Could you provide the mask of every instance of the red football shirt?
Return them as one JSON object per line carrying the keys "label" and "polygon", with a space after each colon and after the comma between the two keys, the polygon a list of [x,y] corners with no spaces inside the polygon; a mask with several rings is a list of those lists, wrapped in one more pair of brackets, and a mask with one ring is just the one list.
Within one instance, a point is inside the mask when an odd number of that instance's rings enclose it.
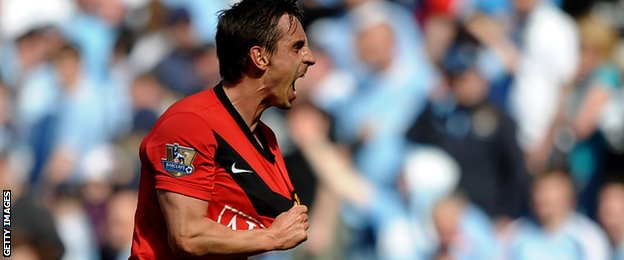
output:
{"label": "red football shirt", "polygon": [[212,89],[204,91],[181,100],[168,109],[157,122],[152,130],[144,139],[140,147],[141,171],[138,206],[136,212],[131,259],[171,259],[175,258],[167,242],[167,226],[158,202],[156,189],[165,190],[204,200],[209,202],[207,217],[234,230],[247,230],[269,227],[276,216],[292,207],[296,197],[273,132],[263,123],[259,122],[256,129],[259,134],[262,146],[256,140],[254,136],[225,94],[223,88],[220,84]]}

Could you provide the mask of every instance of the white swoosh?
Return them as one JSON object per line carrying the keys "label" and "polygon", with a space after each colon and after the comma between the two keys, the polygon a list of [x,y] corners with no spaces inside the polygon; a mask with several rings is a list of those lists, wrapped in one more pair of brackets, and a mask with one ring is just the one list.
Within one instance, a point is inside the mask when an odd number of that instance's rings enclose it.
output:
{"label": "white swoosh", "polygon": [[236,162],[235,164],[234,162],[231,168],[232,173],[236,174],[243,173],[252,173],[252,171],[251,170],[239,169],[235,167]]}

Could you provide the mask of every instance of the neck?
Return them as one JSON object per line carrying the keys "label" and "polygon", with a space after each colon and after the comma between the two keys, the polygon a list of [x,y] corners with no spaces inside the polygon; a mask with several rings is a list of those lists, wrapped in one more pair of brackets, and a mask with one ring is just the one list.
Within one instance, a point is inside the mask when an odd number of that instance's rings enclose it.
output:
{"label": "neck", "polygon": [[610,232],[607,232],[611,239],[616,245],[619,244],[624,243],[624,226],[623,226],[618,229],[614,229]]}
{"label": "neck", "polygon": [[551,216],[544,220],[542,223],[544,229],[549,232],[554,232],[560,228],[563,224],[568,216],[568,214],[559,214],[557,215]]}
{"label": "neck", "polygon": [[61,80],[63,82],[60,82],[64,85],[66,92],[71,93],[75,93],[73,92],[77,91],[80,79],[78,75],[79,74],[72,74],[66,78]]}
{"label": "neck", "polygon": [[237,83],[232,83],[223,81],[223,87],[226,95],[252,132],[254,131],[258,123],[263,112],[267,107],[263,102],[265,94],[263,90],[265,89],[260,82],[244,79]]}

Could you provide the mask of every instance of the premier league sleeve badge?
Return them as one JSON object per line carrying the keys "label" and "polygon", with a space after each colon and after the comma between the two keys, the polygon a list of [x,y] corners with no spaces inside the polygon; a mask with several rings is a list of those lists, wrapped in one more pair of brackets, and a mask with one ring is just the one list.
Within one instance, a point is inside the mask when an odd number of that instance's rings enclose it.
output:
{"label": "premier league sleeve badge", "polygon": [[173,176],[178,177],[192,174],[194,170],[192,163],[195,157],[196,153],[195,149],[187,147],[181,146],[176,143],[172,144],[166,144],[167,158],[162,158],[162,165],[163,169]]}

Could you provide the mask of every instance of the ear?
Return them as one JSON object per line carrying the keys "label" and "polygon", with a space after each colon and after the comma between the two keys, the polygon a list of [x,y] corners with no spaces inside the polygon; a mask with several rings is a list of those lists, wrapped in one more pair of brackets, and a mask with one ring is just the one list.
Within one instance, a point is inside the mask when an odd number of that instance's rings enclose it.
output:
{"label": "ear", "polygon": [[266,70],[269,64],[269,59],[267,54],[265,48],[258,46],[253,46],[250,50],[250,56],[253,63],[257,68],[262,70]]}

